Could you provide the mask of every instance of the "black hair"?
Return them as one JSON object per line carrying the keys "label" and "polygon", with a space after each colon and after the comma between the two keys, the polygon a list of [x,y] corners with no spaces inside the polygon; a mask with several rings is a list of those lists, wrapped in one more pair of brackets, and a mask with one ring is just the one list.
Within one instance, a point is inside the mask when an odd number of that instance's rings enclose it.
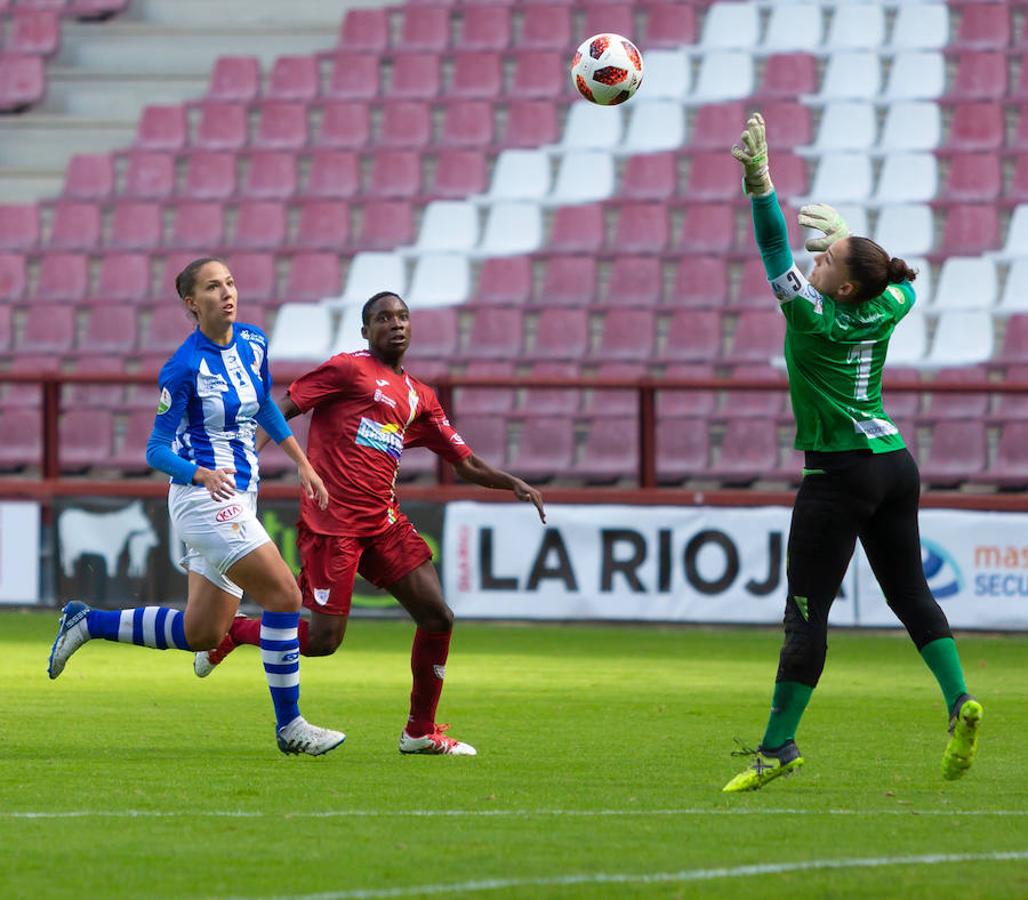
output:
{"label": "black hair", "polygon": [[175,278],[175,288],[181,300],[193,293],[199,272],[208,263],[215,262],[225,265],[224,260],[216,257],[203,257],[191,261]]}
{"label": "black hair", "polygon": [[872,240],[864,237],[850,237],[847,243],[848,252],[846,264],[852,279],[859,284],[859,289],[853,297],[851,302],[860,302],[877,296],[883,293],[889,284],[912,281],[916,278],[917,270],[911,269],[904,259],[892,257],[878,244]]}
{"label": "black hair", "polygon": [[362,323],[365,327],[369,324],[372,310],[377,301],[386,297],[394,297],[400,301],[405,308],[409,309],[406,302],[396,293],[392,291],[380,291],[371,296],[365,303],[362,309]]}

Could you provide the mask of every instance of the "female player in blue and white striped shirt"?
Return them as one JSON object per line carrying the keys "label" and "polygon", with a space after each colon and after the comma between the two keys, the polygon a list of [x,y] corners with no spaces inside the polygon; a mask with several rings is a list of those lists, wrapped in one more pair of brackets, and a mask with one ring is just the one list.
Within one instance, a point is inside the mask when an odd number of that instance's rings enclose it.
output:
{"label": "female player in blue and white striped shirt", "polygon": [[299,647],[297,633],[301,595],[293,575],[256,516],[258,464],[253,442],[259,423],[296,464],[302,489],[324,509],[329,495],[272,400],[266,336],[254,326],[236,322],[238,295],[233,276],[221,259],[205,258],[192,261],[176,278],[176,290],[198,326],[160,371],[160,397],[153,431],[146,451],[149,464],[171,476],[169,508],[174,528],[189,549],[184,562],[190,573],[186,611],[154,606],[112,611],[95,610],[75,600],[64,607],[49,661],[49,678],[58,678],[70,656],[91,637],[162,649],[175,648],[192,652],[215,647],[228,630],[244,591],[264,608],[260,638],[263,661],[275,709],[277,745],[285,753],[324,754],[343,742],[345,734],[308,724],[299,714]]}

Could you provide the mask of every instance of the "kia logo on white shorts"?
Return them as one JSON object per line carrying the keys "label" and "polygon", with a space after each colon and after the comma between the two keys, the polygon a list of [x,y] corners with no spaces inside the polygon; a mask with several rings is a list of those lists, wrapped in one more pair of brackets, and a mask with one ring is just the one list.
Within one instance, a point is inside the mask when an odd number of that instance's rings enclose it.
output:
{"label": "kia logo on white shorts", "polygon": [[243,511],[243,507],[237,504],[233,504],[219,511],[216,516],[216,522],[223,523],[229,521],[239,515]]}

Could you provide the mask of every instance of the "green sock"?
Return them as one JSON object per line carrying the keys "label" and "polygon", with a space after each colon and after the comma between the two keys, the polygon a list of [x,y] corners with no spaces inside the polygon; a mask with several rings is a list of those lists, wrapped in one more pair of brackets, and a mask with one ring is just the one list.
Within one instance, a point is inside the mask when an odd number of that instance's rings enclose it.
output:
{"label": "green sock", "polygon": [[941,638],[928,643],[919,652],[937,680],[944,696],[948,712],[952,710],[954,705],[961,695],[967,693],[963,672],[954,638]]}
{"label": "green sock", "polygon": [[787,742],[794,739],[798,725],[813,692],[813,687],[795,682],[784,681],[775,683],[771,712],[761,746],[768,749],[777,749]]}

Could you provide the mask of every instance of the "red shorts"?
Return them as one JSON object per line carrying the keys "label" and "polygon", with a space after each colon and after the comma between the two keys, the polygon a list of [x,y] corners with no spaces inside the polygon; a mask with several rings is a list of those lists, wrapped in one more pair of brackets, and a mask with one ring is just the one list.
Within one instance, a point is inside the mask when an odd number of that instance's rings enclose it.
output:
{"label": "red shorts", "polygon": [[311,532],[301,522],[298,526],[298,546],[301,558],[301,571],[299,580],[304,606],[314,611],[329,615],[346,616],[350,611],[355,575],[359,574],[377,587],[386,589],[432,558],[431,549],[405,516],[400,515],[396,522],[385,531],[369,537],[325,535]]}

